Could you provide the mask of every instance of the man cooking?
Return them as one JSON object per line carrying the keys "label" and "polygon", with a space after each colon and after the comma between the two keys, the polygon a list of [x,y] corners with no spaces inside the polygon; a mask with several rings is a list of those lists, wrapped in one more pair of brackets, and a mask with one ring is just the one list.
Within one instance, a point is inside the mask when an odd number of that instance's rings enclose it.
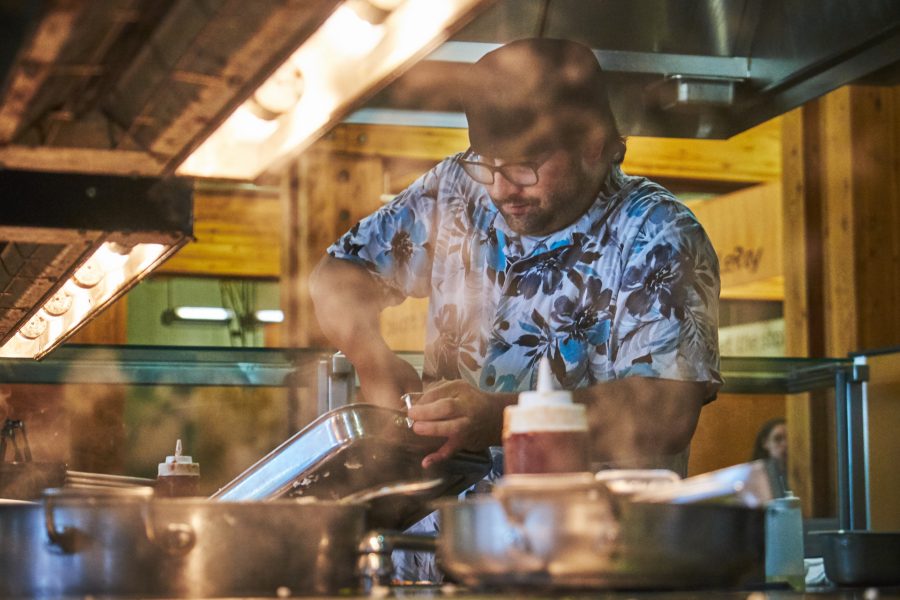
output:
{"label": "man cooking", "polygon": [[[691,212],[665,189],[647,179],[625,175],[620,168],[626,149],[607,100],[603,71],[589,48],[566,40],[524,39],[490,52],[472,66],[461,100],[468,120],[470,149],[441,162],[385,206],[356,225],[330,248],[312,275],[311,288],[319,321],[328,338],[354,363],[366,401],[398,408],[403,392],[425,391],[409,412],[416,433],[447,438],[443,446],[424,460],[425,467],[461,449],[480,450],[500,444],[503,407],[516,402],[518,392],[534,388],[539,358],[548,357],[558,387],[573,390],[576,401],[586,404],[591,433],[593,459],[599,464],[670,468],[685,474],[688,448],[702,405],[713,398],[720,384],[717,334],[719,280],[717,259],[709,240]],[[390,350],[379,333],[379,311],[410,296],[430,298],[423,377]]]}

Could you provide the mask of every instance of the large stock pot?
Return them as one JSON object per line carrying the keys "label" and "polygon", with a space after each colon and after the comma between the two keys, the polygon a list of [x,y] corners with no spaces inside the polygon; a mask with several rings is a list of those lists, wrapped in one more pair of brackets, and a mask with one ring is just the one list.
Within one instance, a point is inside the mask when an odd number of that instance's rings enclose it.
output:
{"label": "large stock pot", "polygon": [[199,498],[153,500],[151,488],[130,488],[101,493],[78,490],[49,490],[42,504],[0,504],[0,597],[20,597],[77,595],[140,595],[177,597],[254,596],[333,594],[357,590],[356,561],[357,546],[366,529],[366,506],[362,504],[316,500],[312,501],[287,500],[222,503]]}

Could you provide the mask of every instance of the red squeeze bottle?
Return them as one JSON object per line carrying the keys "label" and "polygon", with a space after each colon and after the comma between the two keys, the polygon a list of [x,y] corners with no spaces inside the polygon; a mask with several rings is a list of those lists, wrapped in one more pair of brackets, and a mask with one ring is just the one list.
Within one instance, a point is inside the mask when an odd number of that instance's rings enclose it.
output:
{"label": "red squeeze bottle", "polygon": [[573,403],[572,392],[554,389],[549,361],[544,357],[539,364],[537,390],[523,392],[519,395],[518,404],[506,407],[504,411],[503,441],[504,457],[504,475],[521,474],[584,472],[590,469],[588,428],[585,405]]}
{"label": "red squeeze bottle", "polygon": [[154,495],[162,497],[175,497],[196,496],[198,492],[198,485],[200,473],[199,464],[192,461],[192,457],[182,455],[182,442],[178,438],[174,456],[167,456],[165,462],[159,463],[157,482]]}

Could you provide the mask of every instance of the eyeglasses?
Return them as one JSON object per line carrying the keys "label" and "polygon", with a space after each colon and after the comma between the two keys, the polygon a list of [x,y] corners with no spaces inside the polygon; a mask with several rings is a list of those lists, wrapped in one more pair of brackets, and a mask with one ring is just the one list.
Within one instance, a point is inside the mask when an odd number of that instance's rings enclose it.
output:
{"label": "eyeglasses", "polygon": [[508,163],[498,166],[479,161],[480,155],[475,154],[470,147],[462,156],[457,159],[459,163],[468,176],[477,182],[486,185],[492,185],[495,181],[495,177],[498,172],[511,183],[518,186],[532,186],[539,182],[538,170],[545,160],[514,163]]}

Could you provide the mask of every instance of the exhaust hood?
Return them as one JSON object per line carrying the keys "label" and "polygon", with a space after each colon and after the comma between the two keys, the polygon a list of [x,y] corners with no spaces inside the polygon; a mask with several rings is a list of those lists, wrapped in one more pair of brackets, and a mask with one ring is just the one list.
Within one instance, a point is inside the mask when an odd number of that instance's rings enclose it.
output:
{"label": "exhaust hood", "polygon": [[624,135],[721,139],[728,138],[848,83],[860,82],[890,85],[900,84],[900,1],[888,0],[501,0],[487,9],[429,57],[419,62],[368,102],[349,120],[360,123],[465,127],[465,119],[450,92],[465,75],[466,66],[497,46],[518,38],[534,36],[570,38],[592,47],[607,75],[610,101]]}
{"label": "exhaust hood", "polygon": [[186,180],[0,170],[0,357],[42,357],[101,311],[191,239],[193,228],[193,195],[191,185]]}

